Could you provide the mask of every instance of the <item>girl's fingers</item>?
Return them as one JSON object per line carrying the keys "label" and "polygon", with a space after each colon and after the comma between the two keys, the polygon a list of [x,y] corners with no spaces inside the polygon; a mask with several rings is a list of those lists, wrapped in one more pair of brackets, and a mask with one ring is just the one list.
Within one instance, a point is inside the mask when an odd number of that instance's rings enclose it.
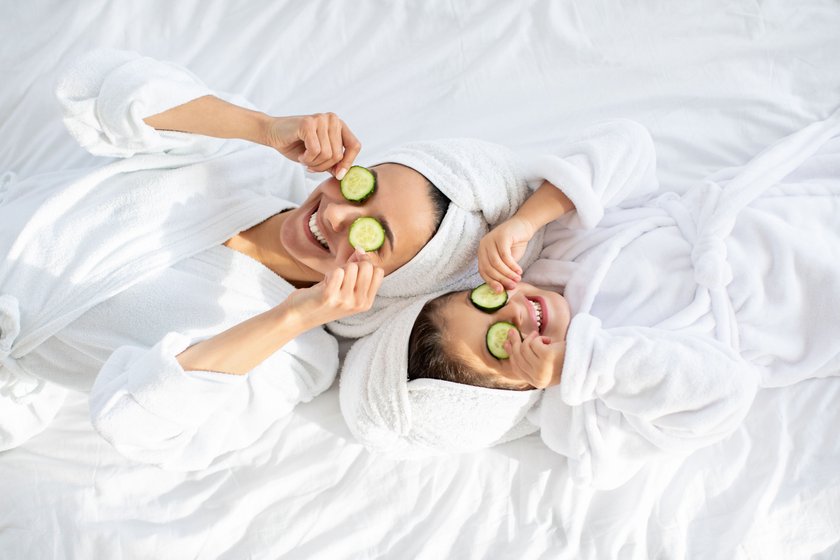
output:
{"label": "girl's fingers", "polygon": [[522,269],[513,256],[511,249],[509,245],[499,246],[500,255],[502,260],[509,269],[517,276],[518,280],[521,280]]}
{"label": "girl's fingers", "polygon": [[489,256],[489,263],[495,271],[505,279],[513,283],[514,285],[508,287],[512,290],[515,285],[520,279],[517,273],[514,272],[502,259],[498,251],[493,251]]}
{"label": "girl's fingers", "polygon": [[507,340],[504,345],[505,349],[511,357],[518,355],[520,351],[521,341],[518,333],[514,329],[510,329],[507,334]]}
{"label": "girl's fingers", "polygon": [[495,266],[493,261],[493,257],[485,252],[479,263],[479,273],[492,288],[498,293],[506,289],[511,290],[516,288],[516,280],[506,275]]}
{"label": "girl's fingers", "polygon": [[479,263],[479,273],[483,280],[497,293],[500,293],[505,289],[501,282],[502,277],[495,272],[492,268],[486,266],[484,263]]}

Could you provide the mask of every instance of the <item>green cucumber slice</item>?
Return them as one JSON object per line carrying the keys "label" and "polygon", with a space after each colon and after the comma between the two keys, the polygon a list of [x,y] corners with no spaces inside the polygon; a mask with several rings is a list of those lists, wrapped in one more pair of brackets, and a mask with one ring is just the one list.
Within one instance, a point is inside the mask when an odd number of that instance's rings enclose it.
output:
{"label": "green cucumber slice", "polygon": [[506,291],[499,293],[494,292],[492,288],[487,284],[483,283],[471,291],[470,296],[470,301],[475,307],[484,312],[492,313],[501,308],[508,302],[508,295]]}
{"label": "green cucumber slice", "polygon": [[489,327],[486,336],[486,344],[489,351],[493,356],[501,360],[508,359],[509,355],[504,346],[508,336],[508,332],[512,329],[519,333],[519,331],[512,323],[501,321],[493,324]]}
{"label": "green cucumber slice", "polygon": [[371,217],[359,217],[350,225],[348,237],[350,244],[354,247],[359,248],[367,252],[376,251],[383,245],[386,236],[384,228],[379,221]]}
{"label": "green cucumber slice", "polygon": [[361,203],[371,196],[375,192],[376,182],[375,177],[371,171],[366,168],[359,166],[351,166],[340,182],[341,192],[345,199],[352,202]]}

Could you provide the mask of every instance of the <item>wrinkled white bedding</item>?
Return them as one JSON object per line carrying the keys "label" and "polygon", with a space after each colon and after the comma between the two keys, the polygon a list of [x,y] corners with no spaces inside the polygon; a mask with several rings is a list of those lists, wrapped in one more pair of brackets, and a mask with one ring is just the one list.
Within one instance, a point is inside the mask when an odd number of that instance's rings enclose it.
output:
{"label": "wrinkled white bedding", "polygon": [[[240,5],[219,0],[145,3],[46,1],[0,5],[0,172],[31,174],[98,163],[65,134],[51,95],[58,65],[97,45],[127,48],[186,65],[214,88],[243,93],[259,106],[278,115],[334,110],[352,126],[370,153],[404,140],[460,135],[477,136],[527,150],[547,149],[572,131],[603,118],[627,117],[642,121],[654,134],[662,188],[683,191],[714,170],[744,163],[766,145],[827,115],[840,104],[840,5],[831,0],[802,3],[736,1],[678,2],[503,2],[429,1],[405,6],[369,0],[354,3],[258,1]],[[665,463],[645,470],[617,491],[593,492],[570,485],[565,465],[534,436],[472,455],[397,464],[371,456],[353,441],[342,421],[334,388],[275,426],[249,450],[230,454],[205,471],[185,475],[128,463],[90,428],[84,395],[72,395],[50,429],[20,448],[0,454],[0,558],[108,558],[840,558],[840,385],[835,377],[759,394],[743,426],[730,439],[692,455],[685,463]]]}

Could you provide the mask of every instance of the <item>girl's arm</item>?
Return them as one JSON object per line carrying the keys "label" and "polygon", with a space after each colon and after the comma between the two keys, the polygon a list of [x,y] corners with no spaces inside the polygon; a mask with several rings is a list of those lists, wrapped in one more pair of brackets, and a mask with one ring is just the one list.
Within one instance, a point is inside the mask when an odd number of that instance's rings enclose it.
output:
{"label": "girl's arm", "polygon": [[576,207],[563,191],[557,188],[548,181],[543,181],[539,187],[526,201],[511,218],[499,225],[482,238],[478,250],[479,272],[483,278],[495,291],[500,292],[504,289],[514,289],[517,282],[521,281],[522,269],[517,261],[524,253],[528,243],[538,230],[550,222],[559,218]]}

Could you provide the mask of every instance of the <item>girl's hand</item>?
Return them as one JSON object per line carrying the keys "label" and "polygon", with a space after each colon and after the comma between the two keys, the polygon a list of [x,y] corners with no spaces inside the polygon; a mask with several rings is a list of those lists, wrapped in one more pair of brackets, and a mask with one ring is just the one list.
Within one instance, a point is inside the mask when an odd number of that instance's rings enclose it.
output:
{"label": "girl's hand", "polygon": [[372,264],[366,255],[357,251],[353,254],[345,265],[326,274],[324,279],[312,287],[296,290],[280,305],[286,313],[292,314],[296,322],[304,331],[356,313],[367,311],[371,307],[384,276],[384,269]]}
{"label": "girl's hand", "polygon": [[524,253],[528,243],[534,235],[535,231],[529,222],[521,218],[515,216],[499,225],[482,238],[478,252],[479,273],[488,285],[497,292],[514,289],[517,283],[521,280],[522,270],[517,261]]}
{"label": "girl's hand", "polygon": [[543,389],[560,383],[565,352],[565,341],[553,342],[549,337],[541,336],[536,332],[531,333],[521,340],[517,332],[511,328],[508,334],[508,340],[505,344],[505,349],[509,353],[511,364],[516,372],[521,375],[522,379],[538,389]]}
{"label": "girl's hand", "polygon": [[333,113],[319,113],[314,115],[283,117],[272,117],[266,126],[264,144],[274,148],[289,159],[306,165],[309,171],[323,172],[327,170],[340,180],[353,163],[361,148],[360,142],[345,123]]}

